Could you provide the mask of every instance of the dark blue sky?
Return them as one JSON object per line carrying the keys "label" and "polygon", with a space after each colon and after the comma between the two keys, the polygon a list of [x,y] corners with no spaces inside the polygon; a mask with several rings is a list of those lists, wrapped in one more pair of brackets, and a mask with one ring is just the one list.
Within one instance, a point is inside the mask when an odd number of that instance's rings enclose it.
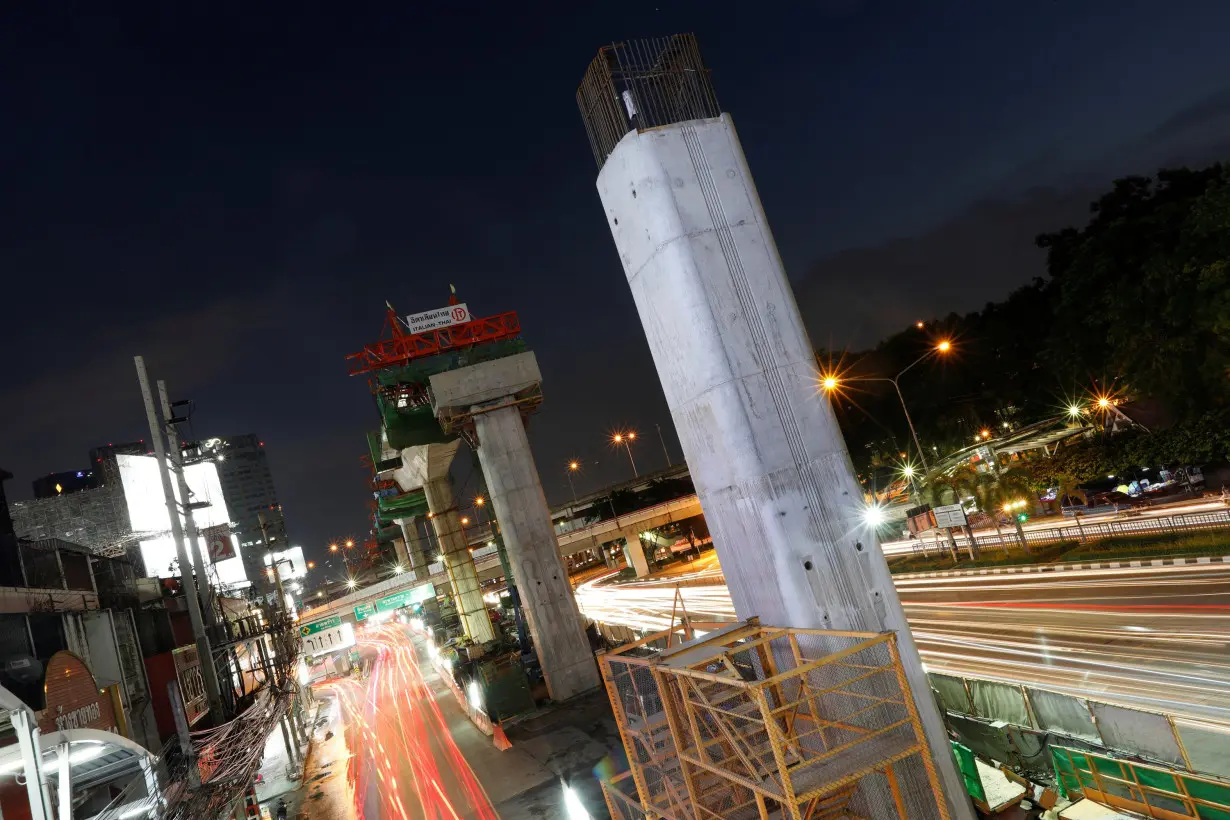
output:
{"label": "dark blue sky", "polygon": [[1114,177],[1178,161],[1201,163],[1230,155],[1230,6],[1220,2],[826,3],[657,2],[617,4],[161,3],[38,3],[0,23],[0,263],[6,366],[0,385],[0,464],[17,474],[9,494],[23,498],[36,474],[82,466],[90,445],[144,436],[131,355],[142,352],[179,395],[197,399],[201,434],[256,431],[266,440],[294,539],[315,550],[335,535],[365,531],[363,433],[377,422],[365,385],[346,377],[343,356],[379,335],[386,298],[404,313],[443,305],[450,282],[479,315],[517,310],[544,369],[546,404],[530,431],[549,498],[566,496],[563,463],[572,456],[590,462],[579,491],[625,477],[627,462],[604,447],[604,435],[620,425],[643,431],[642,467],[663,466],[652,425],[662,423],[676,460],[680,457],[650,358],[593,187],[596,171],[574,102],[575,87],[598,46],[614,39],[695,30],[724,106],[734,117],[815,343],[862,347],[918,317],[975,309],[1043,271],[1032,236],[1083,219],[1089,201]]}

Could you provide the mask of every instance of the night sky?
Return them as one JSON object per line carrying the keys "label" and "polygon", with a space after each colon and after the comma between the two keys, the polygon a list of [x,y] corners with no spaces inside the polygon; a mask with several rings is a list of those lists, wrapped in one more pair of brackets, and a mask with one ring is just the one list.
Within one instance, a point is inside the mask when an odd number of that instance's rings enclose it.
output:
{"label": "night sky", "polygon": [[1034,234],[1084,220],[1088,202],[1115,176],[1230,157],[1230,5],[1223,2],[809,3],[627,2],[615,4],[421,3],[32,3],[0,23],[0,305],[6,364],[0,384],[0,465],[15,473],[9,497],[25,498],[36,475],[84,466],[90,446],[147,437],[131,357],[141,352],[176,396],[196,399],[198,436],[258,432],[266,441],[293,540],[318,553],[331,538],[367,532],[363,433],[378,421],[366,384],[347,377],[343,357],[379,335],[387,299],[403,314],[444,305],[450,282],[478,316],[516,310],[544,372],[545,405],[529,429],[549,499],[568,496],[563,464],[573,456],[587,463],[578,492],[631,476],[626,457],[604,445],[609,431],[635,427],[642,471],[665,466],[653,425],[661,423],[674,459],[682,457],[593,184],[597,172],[575,104],[575,88],[598,46],[619,38],[696,31],[725,109],[732,112],[815,344],[861,348],[917,319],[975,309],[1044,271]]}

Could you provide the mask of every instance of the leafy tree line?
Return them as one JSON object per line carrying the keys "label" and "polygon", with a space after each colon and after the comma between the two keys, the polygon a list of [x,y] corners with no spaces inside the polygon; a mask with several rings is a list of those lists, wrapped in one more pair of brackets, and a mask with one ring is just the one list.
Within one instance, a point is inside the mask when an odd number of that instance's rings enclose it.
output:
{"label": "leafy tree line", "polygon": [[1165,404],[1178,423],[1172,431],[1091,441],[1059,452],[1051,476],[1034,476],[1035,484],[1055,478],[1107,474],[1131,464],[1221,460],[1225,455],[1225,412],[1230,400],[1230,169],[1217,165],[1202,170],[1164,169],[1153,178],[1132,177],[1116,181],[1109,192],[1092,204],[1089,225],[1042,235],[1036,241],[1047,253],[1047,275],[976,312],[923,323],[883,340],[875,349],[854,355],[820,352],[821,369],[840,372],[844,389],[833,398],[856,465],[865,472],[879,464],[898,463],[903,452],[917,459],[896,392],[890,383],[857,381],[861,377],[893,377],[943,337],[953,341],[952,353],[931,355],[899,380],[924,449],[935,457],[971,443],[982,430],[993,433],[1059,414],[1072,402],[1086,403],[1092,395],[1146,396]]}

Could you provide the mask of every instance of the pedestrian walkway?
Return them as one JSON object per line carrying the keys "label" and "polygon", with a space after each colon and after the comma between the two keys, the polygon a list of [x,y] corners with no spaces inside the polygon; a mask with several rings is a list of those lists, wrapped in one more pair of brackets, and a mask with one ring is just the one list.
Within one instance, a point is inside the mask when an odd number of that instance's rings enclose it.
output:
{"label": "pedestrian walkway", "polygon": [[[277,820],[277,804],[279,799],[284,799],[288,806],[287,819],[297,816],[297,806],[301,796],[299,792],[303,770],[304,755],[308,753],[307,748],[296,744],[297,762],[292,763],[288,756],[282,732],[276,723],[267,738],[261,765],[258,771],[255,786],[256,797],[263,813],[267,810],[269,817]],[[291,741],[296,742],[292,734]]]}

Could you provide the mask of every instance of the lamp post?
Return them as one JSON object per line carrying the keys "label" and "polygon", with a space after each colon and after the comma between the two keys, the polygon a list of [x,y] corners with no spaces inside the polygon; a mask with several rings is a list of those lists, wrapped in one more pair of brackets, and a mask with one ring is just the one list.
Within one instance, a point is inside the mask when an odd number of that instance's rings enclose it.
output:
{"label": "lamp post", "polygon": [[630,448],[630,443],[636,439],[636,435],[635,431],[630,431],[626,433],[617,433],[613,435],[611,441],[617,446],[622,445],[627,452],[634,474],[634,478],[638,478],[639,476]]}
{"label": "lamp post", "polygon": [[575,460],[568,462],[566,474],[575,506],[578,502],[572,475],[573,473],[579,470],[579,463]]}
{"label": "lamp post", "polygon": [[899,379],[912,368],[926,359],[934,355],[948,353],[952,348],[951,342],[943,339],[892,377],[856,377],[844,379],[836,375],[829,375],[822,377],[821,386],[827,393],[831,393],[838,389],[843,382],[866,381],[887,382],[892,384],[897,394],[912,437],[918,451],[924,471],[929,471],[929,466],[925,454],[918,437],[902,393],[899,386]]}

